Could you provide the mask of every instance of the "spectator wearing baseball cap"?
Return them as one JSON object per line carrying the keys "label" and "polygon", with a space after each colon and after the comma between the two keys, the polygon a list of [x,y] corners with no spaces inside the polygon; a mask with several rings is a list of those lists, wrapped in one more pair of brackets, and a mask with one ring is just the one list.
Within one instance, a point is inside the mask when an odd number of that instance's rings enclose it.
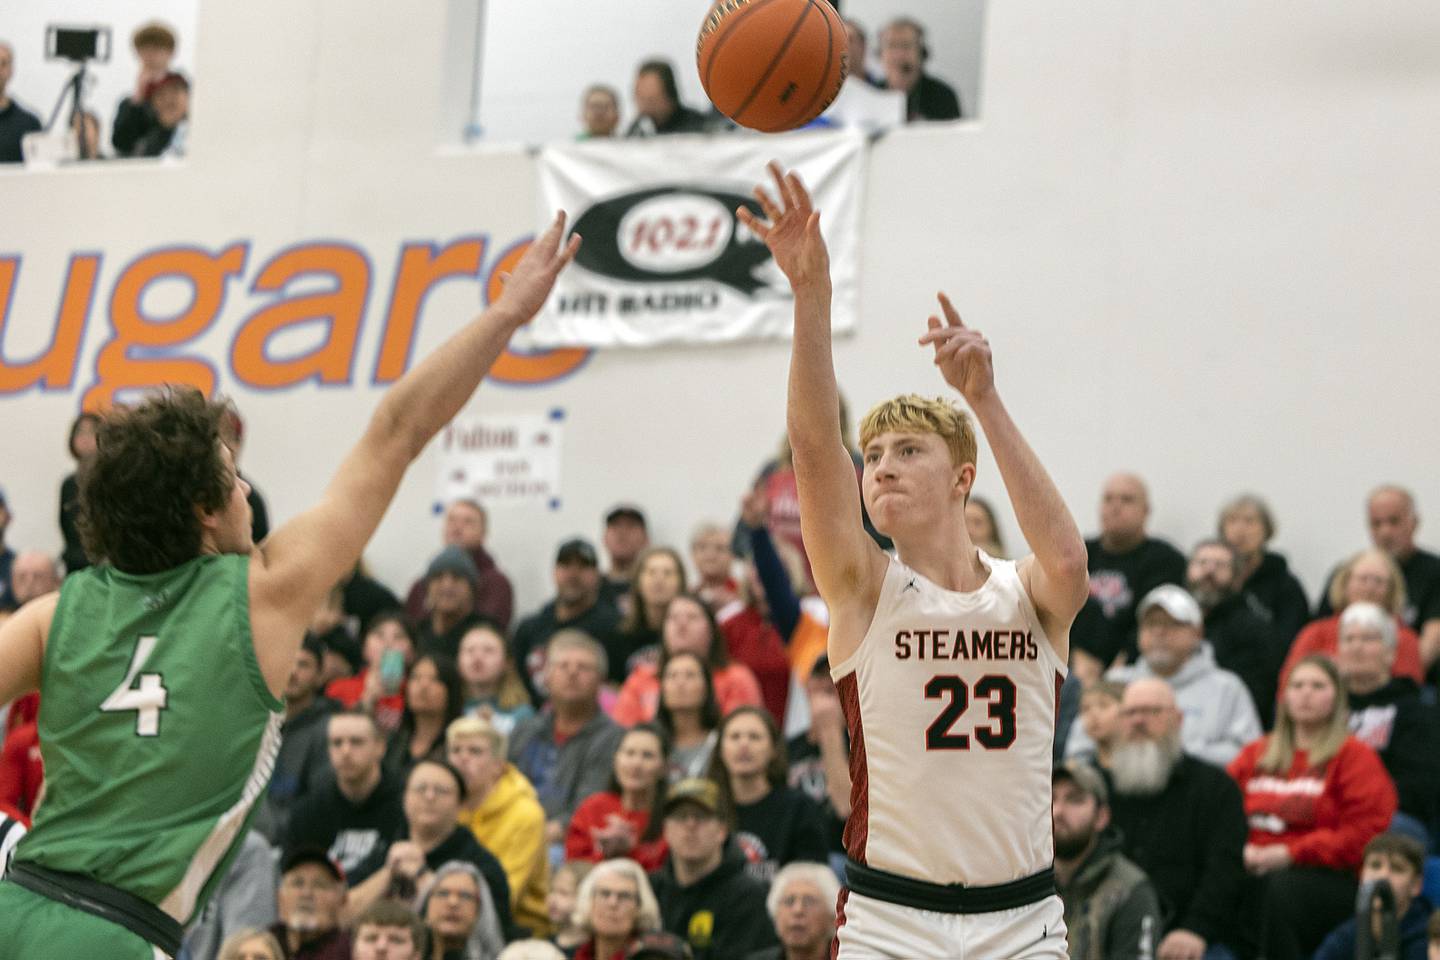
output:
{"label": "spectator wearing baseball cap", "polygon": [[[1249,691],[1236,675],[1217,666],[1211,646],[1204,638],[1204,619],[1199,603],[1182,587],[1165,583],[1146,594],[1137,607],[1139,662],[1108,671],[1106,678],[1126,683],[1140,679],[1159,678],[1171,686],[1184,719],[1181,729],[1184,751],[1219,767],[1229,763],[1245,745],[1261,735],[1259,717]],[[1067,752],[1073,754],[1092,748],[1083,729],[1072,729]]]}
{"label": "spectator wearing baseball cap", "polygon": [[[504,629],[509,629],[513,614],[513,585],[484,546],[488,531],[488,514],[478,501],[471,499],[457,499],[446,508],[443,529],[443,545],[458,547],[468,554],[477,572],[474,608],[477,613],[496,622]],[[428,575],[414,582],[406,595],[405,608],[411,619],[418,620],[425,616],[428,587]]]}
{"label": "spectator wearing baseball cap", "polygon": [[650,545],[647,520],[641,509],[633,504],[621,503],[606,512],[603,545],[610,561],[610,568],[605,575],[602,593],[614,604],[629,591],[640,556]]}
{"label": "spectator wearing baseball cap", "polygon": [[522,680],[537,703],[546,697],[543,680],[546,647],[551,637],[561,630],[577,629],[594,638],[606,651],[609,663],[607,680],[617,684],[624,681],[625,659],[618,640],[620,613],[614,603],[604,597],[597,553],[592,543],[580,538],[571,538],[558,547],[553,570],[554,598],[539,610],[522,620],[516,629],[512,644],[512,652]]}
{"label": "spectator wearing baseball cap", "polygon": [[446,547],[431,560],[425,575],[425,615],[417,624],[417,645],[421,653],[441,653],[454,660],[458,652],[459,643],[464,634],[478,619],[476,612],[476,599],[479,586],[479,571],[472,558],[462,547],[452,545]]}
{"label": "spectator wearing baseball cap", "polygon": [[670,852],[664,867],[649,876],[659,904],[663,929],[687,940],[696,960],[729,960],[775,944],[775,935],[766,910],[766,885],[746,874],[744,854],[729,836],[733,825],[728,814],[723,810],[719,786],[706,778],[687,778],[671,786],[663,809],[665,838]]}
{"label": "spectator wearing baseball cap", "polygon": [[1110,817],[1107,786],[1099,771],[1081,761],[1071,760],[1055,767],[1052,776],[1052,811],[1057,889],[1064,904],[1069,956],[1075,960],[1103,960],[1110,957],[1153,956],[1161,920],[1158,897],[1146,874],[1120,852],[1119,838],[1109,829]]}
{"label": "spectator wearing baseball cap", "polygon": [[278,922],[269,929],[284,950],[286,960],[349,960],[351,947],[350,935],[339,927],[339,913],[346,894],[345,874],[337,862],[319,847],[299,847],[286,852],[281,861],[281,872],[277,895]]}

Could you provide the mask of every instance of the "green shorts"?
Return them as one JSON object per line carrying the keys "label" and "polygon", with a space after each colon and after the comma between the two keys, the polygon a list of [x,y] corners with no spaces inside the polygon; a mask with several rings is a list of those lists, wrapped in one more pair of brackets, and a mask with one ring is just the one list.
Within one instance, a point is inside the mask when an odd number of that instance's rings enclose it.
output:
{"label": "green shorts", "polygon": [[0,882],[0,960],[48,960],[52,958],[104,958],[108,960],[165,960],[166,955],[137,935],[111,922],[56,902],[9,882]]}

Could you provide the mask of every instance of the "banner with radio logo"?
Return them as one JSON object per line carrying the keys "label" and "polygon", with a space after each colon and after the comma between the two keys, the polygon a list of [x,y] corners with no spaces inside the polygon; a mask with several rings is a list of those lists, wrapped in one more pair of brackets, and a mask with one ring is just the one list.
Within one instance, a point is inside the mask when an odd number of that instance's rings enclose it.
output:
{"label": "banner with radio logo", "polygon": [[772,159],[802,175],[822,216],[822,226],[830,252],[834,296],[832,322],[837,333],[854,329],[857,310],[858,236],[866,140],[856,131],[821,131],[783,136],[687,136],[564,144],[544,148],[539,159],[539,191],[543,211],[566,209],[584,242],[573,266],[563,273],[545,310],[516,338],[531,346],[648,346],[790,336],[794,298],[764,244],[738,221],[734,212],[741,204],[762,215],[752,189],[764,182],[775,192],[765,166]]}

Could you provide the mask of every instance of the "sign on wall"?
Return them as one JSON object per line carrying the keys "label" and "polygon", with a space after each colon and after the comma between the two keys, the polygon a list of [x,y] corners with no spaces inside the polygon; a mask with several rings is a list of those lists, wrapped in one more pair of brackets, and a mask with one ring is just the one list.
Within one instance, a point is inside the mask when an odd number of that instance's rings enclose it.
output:
{"label": "sign on wall", "polygon": [[756,184],[771,182],[765,166],[772,159],[800,173],[822,213],[822,228],[829,246],[834,290],[833,325],[836,331],[852,330],[855,322],[858,227],[865,140],[856,131],[829,131],[773,137],[742,135],[714,138],[682,136],[646,140],[560,144],[542,150],[538,167],[543,210],[567,209],[584,242],[573,267],[565,272],[541,315],[521,335],[536,346],[644,346],[785,337],[791,332],[793,301],[788,284],[761,240],[739,223],[734,211],[742,205],[762,214],[752,192]]}
{"label": "sign on wall", "polygon": [[560,455],[565,411],[556,409],[544,414],[462,416],[451,422],[436,439],[439,449],[436,497],[440,505],[459,499],[474,499],[491,508],[499,506],[540,505],[556,510],[560,505]]}

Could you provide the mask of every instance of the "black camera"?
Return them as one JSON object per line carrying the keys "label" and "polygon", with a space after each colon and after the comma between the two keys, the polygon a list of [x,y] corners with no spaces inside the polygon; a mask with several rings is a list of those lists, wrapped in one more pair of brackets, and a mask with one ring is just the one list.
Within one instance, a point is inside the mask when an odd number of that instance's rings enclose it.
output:
{"label": "black camera", "polygon": [[82,63],[89,61],[105,62],[109,60],[111,51],[111,33],[109,27],[67,27],[51,25],[47,27],[46,48],[47,59],[72,61]]}

